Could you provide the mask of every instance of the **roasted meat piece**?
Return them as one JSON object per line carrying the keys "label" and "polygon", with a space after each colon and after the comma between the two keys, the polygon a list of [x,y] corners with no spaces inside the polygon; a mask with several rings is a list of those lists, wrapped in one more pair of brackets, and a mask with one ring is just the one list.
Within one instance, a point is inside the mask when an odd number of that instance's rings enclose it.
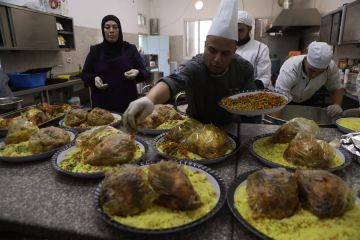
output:
{"label": "roasted meat piece", "polygon": [[272,169],[262,169],[253,173],[248,176],[246,189],[248,196],[248,201],[254,218],[270,218],[281,219],[293,215],[299,206],[298,191],[297,181],[293,174],[282,168],[276,168]]}
{"label": "roasted meat piece", "polygon": [[161,206],[169,208],[175,210],[192,210],[202,206],[198,195],[195,191],[189,179],[180,165],[175,162],[171,161],[161,161],[160,163],[154,164],[149,166],[148,176],[150,184],[157,194],[161,195],[155,201],[155,203]]}
{"label": "roasted meat piece", "polygon": [[84,148],[93,149],[94,149],[97,144],[101,142],[104,138],[112,134],[120,132],[119,131],[119,130],[111,126],[98,126],[100,127],[95,127],[88,130],[79,134],[76,139],[76,146]]}
{"label": "roasted meat piece", "polygon": [[51,105],[47,103],[41,103],[36,106],[39,110],[40,110],[52,117],[55,117],[60,114],[64,112],[62,106],[58,105]]}
{"label": "roasted meat piece", "polygon": [[290,143],[284,153],[284,158],[288,161],[300,166],[304,166],[315,169],[328,168],[330,167],[336,156],[335,150],[326,142],[321,140],[317,140],[314,136],[306,133],[299,133]]}
{"label": "roasted meat piece", "polygon": [[269,139],[270,142],[275,143],[288,143],[295,137],[297,133],[302,132],[313,133],[311,134],[315,135],[319,132],[319,128],[317,124],[312,120],[311,120],[304,118],[299,117],[291,120],[281,126]]}
{"label": "roasted meat piece", "polygon": [[87,122],[92,126],[96,126],[107,125],[113,122],[114,120],[112,113],[104,109],[99,108],[95,107],[97,108],[92,109],[88,115],[87,118]]}
{"label": "roasted meat piece", "polygon": [[8,131],[5,139],[5,143],[8,144],[13,144],[29,140],[30,137],[40,129],[34,123],[23,117],[19,117],[11,120],[8,127]]}
{"label": "roasted meat piece", "polygon": [[342,179],[333,174],[323,170],[296,170],[296,176],[298,180],[300,197],[301,204],[306,208],[307,208],[316,215],[321,218],[336,217],[342,216],[345,212],[353,207],[355,200],[355,191],[348,186]]}
{"label": "roasted meat piece", "polygon": [[51,126],[52,127],[43,128],[38,131],[30,137],[29,142],[29,149],[34,153],[45,152],[65,145],[70,142],[70,137],[68,133],[63,129]]}
{"label": "roasted meat piece", "polygon": [[180,120],[184,118],[174,109],[174,108],[169,105],[156,104],[153,111],[149,116],[147,116],[140,125],[140,126],[145,128],[154,129],[160,125],[168,120]]}
{"label": "roasted meat piece", "polygon": [[29,109],[23,113],[23,117],[24,115],[28,120],[37,125],[38,125],[45,122],[49,120],[49,117],[42,111],[36,108],[31,108]]}
{"label": "roasted meat piece", "polygon": [[150,205],[156,196],[149,185],[148,178],[145,172],[139,167],[126,164],[119,167],[115,168],[105,173],[105,179],[103,180],[101,200],[101,204],[105,212],[106,212],[112,215],[125,216],[129,216],[138,214],[146,210]]}
{"label": "roasted meat piece", "polygon": [[92,165],[111,165],[122,164],[131,162],[134,158],[136,147],[134,139],[132,136],[120,131],[105,137],[101,142],[96,145],[92,152],[87,158],[85,162]]}
{"label": "roasted meat piece", "polygon": [[74,127],[78,126],[83,123],[87,120],[87,115],[89,114],[85,111],[81,109],[74,109],[72,110],[66,114],[65,119],[64,117],[64,122],[66,126]]}

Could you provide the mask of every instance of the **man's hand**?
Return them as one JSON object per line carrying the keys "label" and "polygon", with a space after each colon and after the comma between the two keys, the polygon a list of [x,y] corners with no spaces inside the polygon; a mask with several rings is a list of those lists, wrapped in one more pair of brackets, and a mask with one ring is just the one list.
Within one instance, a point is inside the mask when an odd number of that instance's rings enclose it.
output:
{"label": "man's hand", "polygon": [[124,73],[124,75],[126,78],[131,80],[137,78],[135,77],[139,74],[139,70],[135,69],[132,69]]}
{"label": "man's hand", "polygon": [[103,90],[107,88],[108,86],[108,84],[106,83],[104,84],[101,78],[97,76],[95,78],[95,86],[99,89]]}
{"label": "man's hand", "polygon": [[328,115],[330,115],[332,117],[337,116],[342,114],[343,110],[338,104],[335,104],[331,105],[327,107]]}
{"label": "man's hand", "polygon": [[127,109],[124,114],[123,119],[124,126],[131,129],[137,129],[137,125],[143,121],[149,114],[151,114],[154,108],[154,104],[153,103],[147,96],[140,98],[130,103]]}

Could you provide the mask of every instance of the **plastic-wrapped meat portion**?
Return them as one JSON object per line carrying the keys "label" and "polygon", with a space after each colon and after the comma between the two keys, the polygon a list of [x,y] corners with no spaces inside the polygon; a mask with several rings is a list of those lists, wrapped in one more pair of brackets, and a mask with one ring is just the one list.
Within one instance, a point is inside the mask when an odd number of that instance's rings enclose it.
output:
{"label": "plastic-wrapped meat portion", "polygon": [[300,199],[302,206],[308,209],[320,218],[337,217],[342,216],[345,212],[353,207],[355,200],[355,191],[348,186],[342,179],[331,173],[323,170],[296,170],[296,176],[298,180],[299,186]]}
{"label": "plastic-wrapped meat portion", "polygon": [[8,131],[5,139],[5,143],[8,144],[13,144],[18,143],[29,140],[30,137],[40,129],[36,126],[36,124],[23,117],[18,117],[20,118],[15,118],[11,120],[8,127]]}
{"label": "plastic-wrapped meat portion", "polygon": [[254,218],[270,218],[281,219],[293,215],[299,206],[298,187],[296,180],[293,174],[282,168],[276,168],[274,169],[262,169],[253,173],[248,176],[246,189],[248,196],[249,205],[251,209]]}
{"label": "plastic-wrapped meat portion", "polygon": [[332,147],[326,142],[322,140],[318,140],[313,136],[309,134],[303,133],[299,133],[290,143],[284,153],[284,158],[288,161],[300,166],[305,166],[314,169],[320,169],[329,168],[336,157],[336,153],[333,147]]}
{"label": "plastic-wrapped meat portion", "polygon": [[289,121],[281,126],[269,139],[270,142],[275,143],[288,143],[300,132],[305,132],[310,133],[314,135],[316,135],[319,131],[320,130],[317,124],[312,120],[310,120],[305,118],[297,117],[299,118],[294,118]]}

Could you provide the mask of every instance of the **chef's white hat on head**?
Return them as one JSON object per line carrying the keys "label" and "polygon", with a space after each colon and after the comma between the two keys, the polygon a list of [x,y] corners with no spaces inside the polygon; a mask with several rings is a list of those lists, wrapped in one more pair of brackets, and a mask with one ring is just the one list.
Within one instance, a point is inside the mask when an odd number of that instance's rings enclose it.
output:
{"label": "chef's white hat on head", "polygon": [[310,65],[314,67],[314,68],[323,69],[327,68],[331,61],[332,57],[332,52],[331,48],[327,43],[323,42],[316,42],[316,41],[311,43],[308,47],[307,61]]}
{"label": "chef's white hat on head", "polygon": [[225,38],[230,39],[237,41],[238,40],[237,23],[237,18],[238,4],[237,0],[221,0],[220,4],[211,26],[207,35],[218,36]]}
{"label": "chef's white hat on head", "polygon": [[244,11],[238,11],[238,18],[237,22],[240,23],[244,24],[251,27],[252,25],[252,17],[248,12]]}

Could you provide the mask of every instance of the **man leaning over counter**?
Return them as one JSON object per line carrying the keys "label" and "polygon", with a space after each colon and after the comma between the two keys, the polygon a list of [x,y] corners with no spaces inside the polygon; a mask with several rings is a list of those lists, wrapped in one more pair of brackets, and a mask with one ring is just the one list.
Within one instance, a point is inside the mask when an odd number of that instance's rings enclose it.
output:
{"label": "man leaning over counter", "polygon": [[251,64],[241,57],[235,54],[238,37],[237,32],[237,10],[238,8],[236,0],[223,0],[220,4],[218,11],[214,18],[206,39],[204,53],[196,56],[189,61],[180,69],[180,73],[171,75],[160,80],[150,91],[146,96],[131,102],[124,115],[124,125],[131,128],[136,129],[137,125],[148,115],[154,110],[154,104],[165,103],[179,92],[185,90],[188,104],[187,113],[190,117],[194,118],[204,123],[212,123],[218,125],[225,124],[232,121],[233,115],[217,105],[223,96],[224,97],[238,90],[250,90],[255,89],[253,78],[253,68]]}
{"label": "man leaning over counter", "polygon": [[275,89],[280,92],[287,94],[294,103],[303,103],[311,98],[315,93],[318,90],[324,85],[330,93],[332,104],[326,108],[330,116],[335,116],[340,115],[343,111],[341,107],[344,91],[340,81],[338,68],[332,58],[332,51],[329,45],[324,42],[312,42],[308,47],[308,54],[306,55],[294,56],[285,61],[280,70],[280,72],[275,85]]}

